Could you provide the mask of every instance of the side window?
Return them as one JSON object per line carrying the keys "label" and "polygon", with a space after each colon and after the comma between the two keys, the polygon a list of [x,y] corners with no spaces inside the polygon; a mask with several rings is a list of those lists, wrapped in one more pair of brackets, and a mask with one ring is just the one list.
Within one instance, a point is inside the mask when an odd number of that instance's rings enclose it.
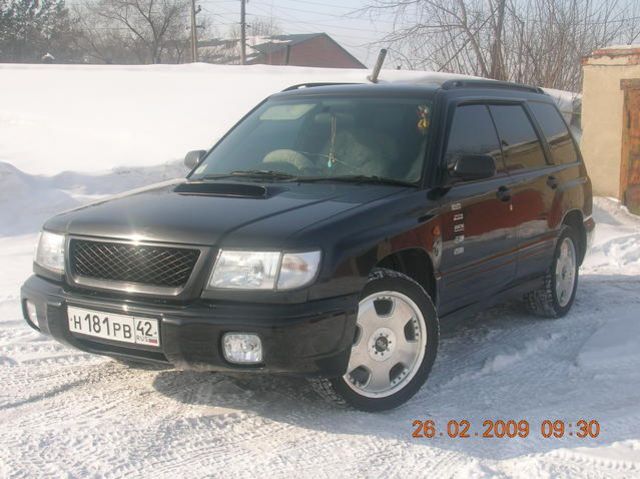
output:
{"label": "side window", "polygon": [[490,109],[497,128],[505,157],[505,161],[508,171],[516,171],[522,169],[533,169],[543,167],[547,165],[541,143],[525,111],[521,105],[491,105]]}
{"label": "side window", "polygon": [[532,102],[529,105],[543,132],[549,145],[554,163],[561,164],[573,163],[578,161],[578,154],[572,140],[568,129],[559,112],[553,105],[544,103]]}
{"label": "side window", "polygon": [[449,136],[445,157],[447,168],[451,168],[460,157],[470,155],[492,155],[496,161],[496,168],[498,172],[504,171],[498,138],[488,110],[486,105],[464,105],[456,108]]}

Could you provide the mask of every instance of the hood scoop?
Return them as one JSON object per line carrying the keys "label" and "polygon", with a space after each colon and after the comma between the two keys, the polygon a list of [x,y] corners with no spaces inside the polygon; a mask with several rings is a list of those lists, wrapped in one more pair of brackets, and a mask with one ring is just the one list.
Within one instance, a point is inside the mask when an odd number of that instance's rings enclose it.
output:
{"label": "hood scoop", "polygon": [[186,182],[179,185],[173,190],[177,193],[187,195],[218,196],[262,199],[267,198],[271,192],[265,186],[239,183],[227,183],[194,181],[196,182]]}

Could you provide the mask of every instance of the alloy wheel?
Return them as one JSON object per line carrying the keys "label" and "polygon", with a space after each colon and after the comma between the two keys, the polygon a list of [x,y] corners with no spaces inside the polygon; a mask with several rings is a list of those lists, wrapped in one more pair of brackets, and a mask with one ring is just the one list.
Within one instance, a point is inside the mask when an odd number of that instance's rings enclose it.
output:
{"label": "alloy wheel", "polygon": [[344,379],[348,386],[362,396],[373,398],[387,397],[397,392],[406,386],[416,374],[423,360],[427,341],[427,335],[424,317],[420,309],[407,295],[393,291],[384,291],[371,294],[360,301],[358,312],[356,333],[347,370]]}
{"label": "alloy wheel", "polygon": [[556,261],[555,276],[555,290],[558,303],[561,307],[565,307],[571,299],[573,292],[575,282],[576,260],[576,250],[573,242],[570,237],[565,237],[560,246],[558,257]]}

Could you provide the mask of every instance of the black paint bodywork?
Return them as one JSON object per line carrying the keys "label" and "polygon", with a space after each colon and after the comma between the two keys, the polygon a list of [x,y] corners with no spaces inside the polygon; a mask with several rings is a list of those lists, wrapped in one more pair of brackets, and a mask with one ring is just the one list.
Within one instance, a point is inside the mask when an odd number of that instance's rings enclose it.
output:
{"label": "black paint bodywork", "polygon": [[[519,89],[468,86],[459,88],[409,85],[340,85],[293,90],[273,95],[273,99],[319,95],[420,97],[433,102],[433,117],[421,186],[409,187],[360,183],[310,183],[221,180],[206,183],[181,180],[158,185],[58,215],[45,224],[44,229],[72,237],[135,240],[156,244],[189,245],[201,248],[205,254],[187,287],[175,297],[80,288],[68,274],[60,278],[34,265],[35,274],[22,288],[22,298],[37,303],[39,324],[33,326],[67,344],[95,353],[172,363],[176,366],[220,370],[253,370],[310,375],[343,375],[354,334],[358,297],[373,267],[395,267],[415,278],[432,296],[442,320],[478,310],[538,286],[551,261],[554,247],[563,223],[570,222],[580,230],[582,257],[593,231],[591,185],[581,158],[574,164],[554,165],[543,135],[537,126],[549,165],[542,169],[499,175],[487,180],[455,182],[449,178],[442,161],[454,106],[474,102],[519,103],[526,107],[528,101],[553,102],[547,95]],[[315,282],[304,289],[285,292],[203,291],[217,251],[221,248],[300,251],[322,250],[321,269]],[[116,313],[126,308],[129,314],[159,318],[163,351],[127,347],[70,335],[66,323],[66,304]],[[264,365],[245,367],[228,364],[219,354],[222,333],[229,331],[257,332],[265,344]],[[454,216],[464,215],[464,254],[456,254]],[[506,202],[497,192],[508,187],[511,196]],[[547,184],[550,176],[558,182],[553,188]]]}

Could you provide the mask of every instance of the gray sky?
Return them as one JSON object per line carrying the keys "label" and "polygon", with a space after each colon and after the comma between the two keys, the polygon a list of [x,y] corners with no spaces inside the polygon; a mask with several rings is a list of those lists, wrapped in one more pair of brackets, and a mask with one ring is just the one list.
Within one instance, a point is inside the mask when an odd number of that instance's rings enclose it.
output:
{"label": "gray sky", "polygon": [[[367,15],[351,15],[352,12],[361,8],[366,4],[366,0],[248,0],[247,7],[248,21],[250,25],[252,16],[273,17],[282,28],[284,33],[308,33],[325,32],[329,34],[348,50],[366,64],[370,66],[375,60],[378,48],[370,48],[366,44],[378,40],[391,30],[393,18],[380,18],[372,21]],[[240,0],[199,0],[198,3],[220,32],[226,32],[229,26],[239,21]]]}

